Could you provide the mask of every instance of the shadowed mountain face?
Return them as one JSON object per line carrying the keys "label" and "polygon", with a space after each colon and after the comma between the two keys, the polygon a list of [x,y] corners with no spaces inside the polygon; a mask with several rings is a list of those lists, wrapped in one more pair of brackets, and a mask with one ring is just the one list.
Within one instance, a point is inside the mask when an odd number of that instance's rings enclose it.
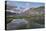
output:
{"label": "shadowed mountain face", "polygon": [[31,8],[26,11],[21,14],[23,15],[30,15],[34,16],[35,15],[44,14],[44,7],[42,5],[41,7],[35,8]]}
{"label": "shadowed mountain face", "polygon": [[5,15],[9,16],[12,15],[16,15],[16,13],[9,12],[5,12],[8,14]]}
{"label": "shadowed mountain face", "polygon": [[[22,10],[20,9],[15,9],[7,11],[7,14],[10,15],[22,15],[20,16],[24,15],[23,16],[29,15],[28,16],[32,15],[33,16],[41,14],[44,14],[44,6],[39,6],[41,7],[34,8],[30,8]],[[24,11],[24,12],[23,13],[23,11]]]}

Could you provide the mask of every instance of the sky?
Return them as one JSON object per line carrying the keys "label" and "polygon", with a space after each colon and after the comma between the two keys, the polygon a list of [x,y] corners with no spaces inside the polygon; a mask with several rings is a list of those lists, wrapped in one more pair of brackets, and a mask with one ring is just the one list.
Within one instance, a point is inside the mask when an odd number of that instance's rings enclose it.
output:
{"label": "sky", "polygon": [[34,2],[27,2],[15,1],[8,1],[7,3],[12,6],[17,6],[17,8],[30,8],[34,7],[35,9],[35,7],[44,6],[44,3]]}

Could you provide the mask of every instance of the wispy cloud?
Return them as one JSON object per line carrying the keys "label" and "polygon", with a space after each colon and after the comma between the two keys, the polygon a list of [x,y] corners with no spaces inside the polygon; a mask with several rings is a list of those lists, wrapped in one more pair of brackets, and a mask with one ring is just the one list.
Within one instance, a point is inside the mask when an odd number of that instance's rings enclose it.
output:
{"label": "wispy cloud", "polygon": [[[35,7],[44,6],[44,3],[40,3],[36,2],[38,3],[34,2],[27,2],[15,1],[9,1],[6,3],[12,6],[16,6],[15,7],[17,6],[17,9],[21,10],[19,13],[23,11],[23,12],[29,9],[30,8],[34,7],[35,9]],[[14,12],[13,10],[12,12]]]}
{"label": "wispy cloud", "polygon": [[45,5],[43,4],[45,3],[39,3],[33,2],[35,3],[31,2],[21,2],[17,1],[19,2],[15,1],[8,1],[9,4],[13,6],[17,6],[18,8],[23,7],[24,8],[28,8],[37,7]]}

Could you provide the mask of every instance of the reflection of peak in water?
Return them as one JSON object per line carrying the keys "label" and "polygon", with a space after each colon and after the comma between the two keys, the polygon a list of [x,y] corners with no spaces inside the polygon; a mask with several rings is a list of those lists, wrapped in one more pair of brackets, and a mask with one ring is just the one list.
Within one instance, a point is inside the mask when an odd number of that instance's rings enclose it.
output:
{"label": "reflection of peak in water", "polygon": [[23,19],[13,19],[13,21],[11,21],[11,22],[7,24],[7,29],[10,30],[8,29],[13,30],[21,28],[26,28],[28,23],[29,22]]}
{"label": "reflection of peak in water", "polygon": [[20,23],[28,23],[26,20],[22,19],[13,19],[12,23],[13,22]]}

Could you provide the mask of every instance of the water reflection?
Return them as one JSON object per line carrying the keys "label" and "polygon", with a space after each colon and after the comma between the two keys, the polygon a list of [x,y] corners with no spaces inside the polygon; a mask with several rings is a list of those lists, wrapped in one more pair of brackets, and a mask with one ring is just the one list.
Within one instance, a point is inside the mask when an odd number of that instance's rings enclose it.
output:
{"label": "water reflection", "polygon": [[[7,24],[7,30],[11,30],[22,29],[33,28],[43,28],[45,26],[40,24],[39,24],[32,21],[30,21],[30,22],[24,19],[13,19],[13,21],[11,21],[11,22]],[[32,23],[31,24],[31,22],[32,22]]]}

